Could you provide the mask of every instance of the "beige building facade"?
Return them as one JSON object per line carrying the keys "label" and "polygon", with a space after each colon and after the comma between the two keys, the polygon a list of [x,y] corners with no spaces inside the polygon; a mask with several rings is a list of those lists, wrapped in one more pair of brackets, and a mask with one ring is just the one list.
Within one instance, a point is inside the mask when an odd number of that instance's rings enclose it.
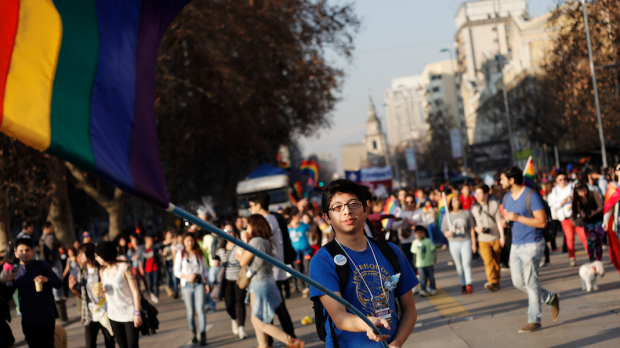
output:
{"label": "beige building facade", "polygon": [[358,170],[363,167],[367,167],[384,166],[388,163],[387,159],[389,150],[385,134],[382,128],[381,123],[376,114],[376,110],[374,104],[370,98],[368,109],[368,115],[366,123],[366,133],[362,143],[346,144],[341,146],[341,152],[343,167],[343,171],[351,171]]}

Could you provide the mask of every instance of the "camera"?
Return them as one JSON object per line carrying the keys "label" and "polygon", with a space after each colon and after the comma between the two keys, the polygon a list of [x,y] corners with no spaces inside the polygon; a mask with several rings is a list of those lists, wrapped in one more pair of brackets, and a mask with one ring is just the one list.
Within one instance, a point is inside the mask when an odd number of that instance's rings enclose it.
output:
{"label": "camera", "polygon": [[483,228],[483,234],[489,234],[491,230],[490,228]]}

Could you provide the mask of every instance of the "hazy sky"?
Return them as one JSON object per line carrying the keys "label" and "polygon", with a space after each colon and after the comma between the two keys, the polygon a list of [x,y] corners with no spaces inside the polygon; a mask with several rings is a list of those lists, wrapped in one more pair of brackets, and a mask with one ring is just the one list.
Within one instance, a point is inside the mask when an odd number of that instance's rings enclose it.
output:
{"label": "hazy sky", "polygon": [[[454,18],[463,1],[457,0],[355,0],[355,10],[362,20],[362,27],[356,39],[356,48],[352,65],[343,60],[335,60],[336,65],[345,68],[346,78],[341,94],[341,99],[332,115],[332,128],[321,130],[316,136],[301,139],[300,144],[305,155],[309,155],[316,152],[329,151],[337,158],[338,172],[342,173],[340,150],[341,144],[362,142],[365,132],[369,93],[371,94],[384,130],[387,134],[386,113],[383,94],[385,90],[390,88],[392,78],[420,74],[427,63],[449,59],[448,53],[439,53],[442,48],[453,48],[455,29]],[[555,7],[556,0],[527,0],[530,16],[534,17],[544,14]],[[342,0],[331,0],[331,3],[342,3]]]}

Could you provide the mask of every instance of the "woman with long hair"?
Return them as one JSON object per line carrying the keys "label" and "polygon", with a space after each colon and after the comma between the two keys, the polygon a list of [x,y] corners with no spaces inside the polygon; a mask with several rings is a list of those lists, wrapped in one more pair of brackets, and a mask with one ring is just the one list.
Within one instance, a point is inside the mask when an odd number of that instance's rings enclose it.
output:
{"label": "woman with long hair", "polygon": [[[602,239],[604,235],[604,231],[601,227],[603,223],[603,202],[598,192],[592,191],[585,184],[579,183],[575,187],[573,197],[572,208],[575,219],[574,218],[575,231],[584,245],[584,247],[589,255],[590,261],[600,260],[602,255]],[[573,250],[574,248],[574,237],[573,239]]]}
{"label": "woman with long hair", "polygon": [[175,257],[174,268],[174,275],[180,279],[180,284],[187,313],[187,318],[189,327],[193,334],[192,343],[199,343],[196,334],[197,331],[194,320],[194,315],[198,316],[198,329],[200,332],[200,346],[207,346],[206,329],[206,315],[204,309],[204,301],[210,290],[208,283],[208,269],[206,266],[204,253],[198,244],[194,233],[189,232],[184,235],[183,240],[184,249],[177,253]]}
{"label": "woman with long hair", "polygon": [[450,253],[453,259],[462,288],[462,294],[469,294],[473,293],[472,276],[472,256],[476,249],[475,244],[472,244],[472,234],[475,233],[474,229],[475,225],[472,214],[467,210],[463,210],[458,196],[453,196],[448,203],[448,211],[444,217],[441,226],[445,236],[448,240]]}
{"label": "woman with long hair", "polygon": [[[94,289],[101,280],[99,273],[99,267],[95,259],[95,245],[90,243],[79,246],[77,259],[82,266],[77,274],[77,278],[74,274],[69,274],[69,287],[81,303],[81,320],[82,324],[85,328],[85,336],[86,348],[95,348],[97,344],[97,336],[100,329],[103,335],[106,348],[115,348],[114,339],[106,327],[101,323],[98,315],[92,313],[88,305],[91,303],[98,304],[102,298],[103,293],[95,293]],[[107,307],[107,303],[103,303],[101,307],[105,312]]]}
{"label": "woman with long hair", "polygon": [[99,270],[101,282],[97,286],[93,287],[95,295],[100,294],[105,292],[107,307],[107,312],[111,327],[116,341],[120,348],[139,348],[139,328],[143,323],[141,315],[141,298],[139,288],[132,271],[131,266],[127,263],[118,261],[116,243],[107,242],[100,242],[96,247],[96,254],[95,259],[103,267]]}
{"label": "woman with long hair", "polygon": [[[240,339],[244,339],[247,335],[244,330],[244,326],[246,315],[246,310],[244,300],[246,296],[246,290],[239,288],[236,282],[239,276],[239,272],[241,268],[235,255],[240,248],[233,243],[224,239],[223,238],[216,253],[220,258],[222,265],[225,269],[224,279],[221,286],[224,293],[224,298],[227,312],[231,319],[232,329],[233,334],[239,336]],[[223,227],[223,231],[235,238],[240,240],[240,233],[236,226],[230,222],[226,222]]]}
{"label": "woman with long hair", "polygon": [[122,235],[120,235],[117,239],[117,251],[118,249],[117,255],[118,253],[117,259],[121,261],[127,261],[128,247],[127,238]]}
{"label": "woman with long hair", "polygon": [[[251,319],[260,348],[266,348],[268,343],[267,335],[268,335],[292,348],[301,348],[305,347],[305,342],[287,334],[281,329],[271,324],[275,313],[281,308],[283,301],[273,275],[273,266],[247,250],[240,254],[236,254],[241,267],[247,266],[250,277],[250,294],[252,313]],[[262,215],[254,214],[249,217],[247,229],[249,245],[267,254],[274,254],[275,250],[272,244],[272,234],[271,229],[267,221]]]}

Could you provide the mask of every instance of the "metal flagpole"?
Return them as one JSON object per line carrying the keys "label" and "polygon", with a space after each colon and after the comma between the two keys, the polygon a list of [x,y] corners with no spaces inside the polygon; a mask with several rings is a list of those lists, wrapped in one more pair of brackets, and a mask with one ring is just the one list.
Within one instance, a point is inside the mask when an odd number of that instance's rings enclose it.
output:
{"label": "metal flagpole", "polygon": [[[359,317],[371,328],[376,335],[383,335],[375,325],[359,310],[342,298],[322,285],[299,272],[291,268],[267,254],[254,248],[240,240],[233,237],[214,226],[184,210],[170,203],[167,210],[181,218],[185,219],[202,228],[216,234],[221,237],[250,252],[271,264],[284,270],[299,279],[305,282],[319,290],[335,300]],[[388,348],[387,342],[383,341],[380,343],[384,348]]]}
{"label": "metal flagpole", "polygon": [[595,105],[597,116],[599,135],[601,145],[602,159],[603,167],[607,168],[607,162],[606,149],[603,131],[602,121],[600,111],[599,101],[598,94],[595,71],[594,67],[591,44],[589,28],[586,6],[585,0],[581,0],[583,7],[583,12],[586,35],[589,61],[595,101]]}

